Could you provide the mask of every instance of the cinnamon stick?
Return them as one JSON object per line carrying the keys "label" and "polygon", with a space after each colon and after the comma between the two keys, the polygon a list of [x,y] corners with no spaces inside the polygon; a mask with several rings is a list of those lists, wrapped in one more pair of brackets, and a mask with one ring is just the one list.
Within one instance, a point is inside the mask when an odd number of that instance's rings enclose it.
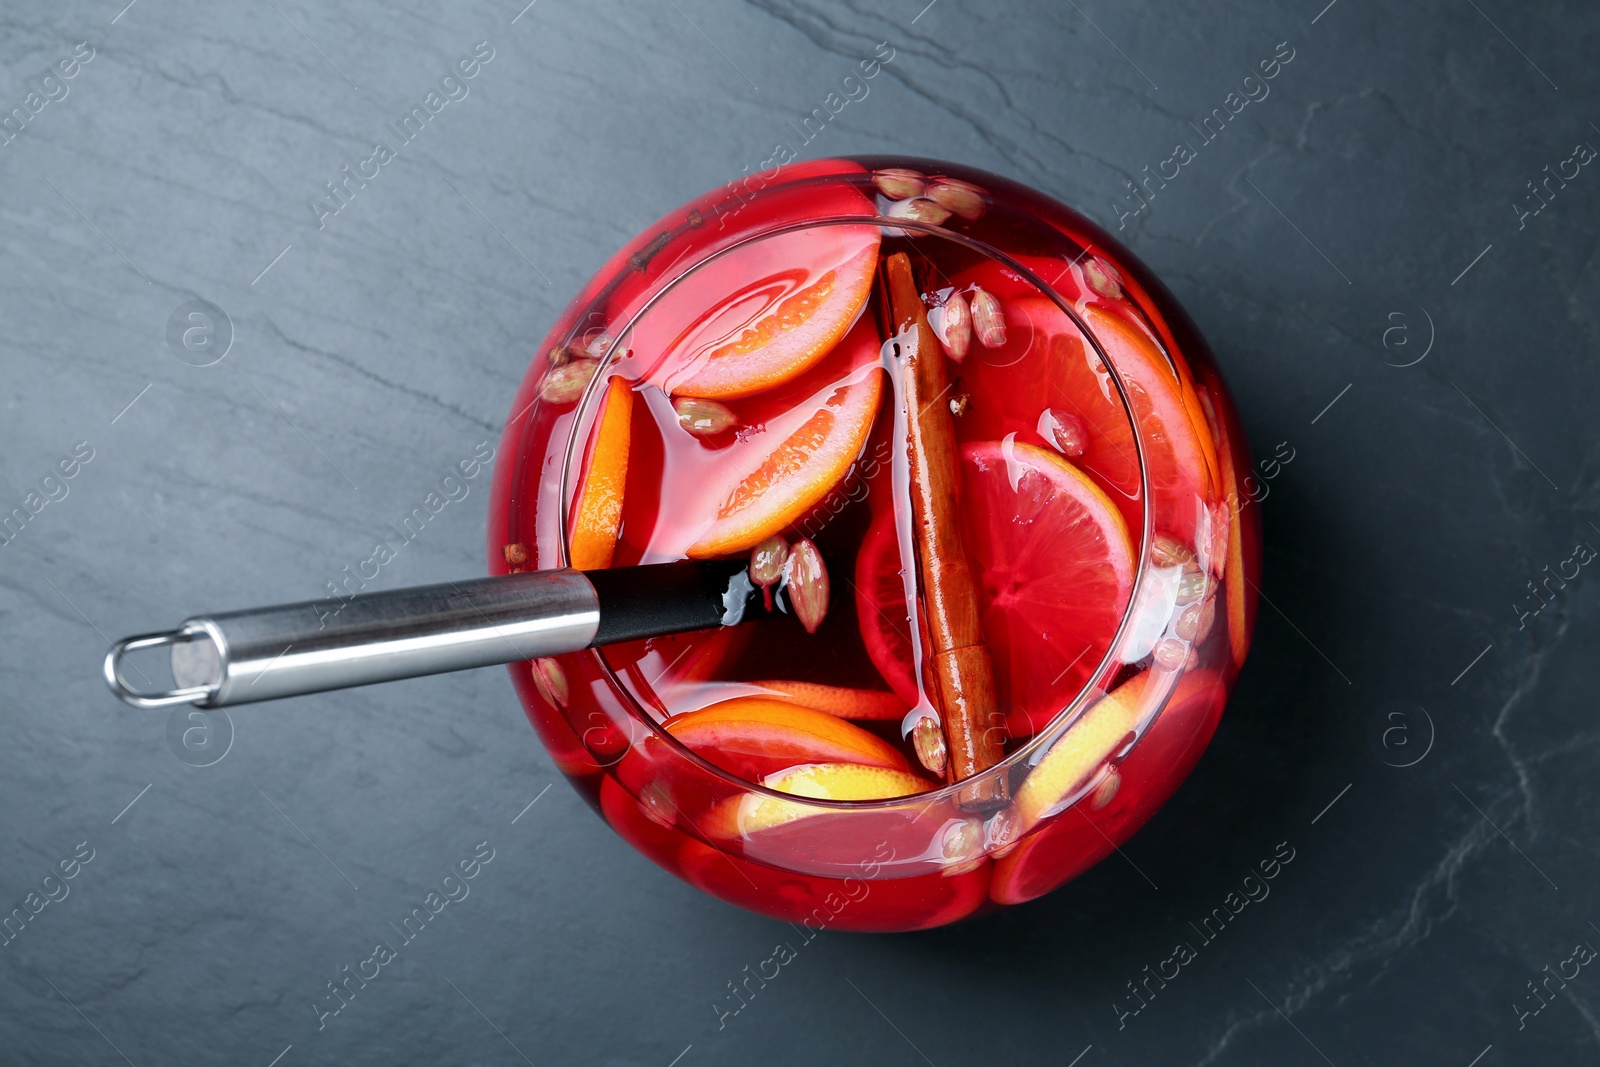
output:
{"label": "cinnamon stick", "polygon": [[[1003,722],[996,704],[992,662],[982,633],[976,584],[962,536],[957,488],[960,468],[942,350],[930,325],[906,253],[894,253],[882,262],[892,336],[898,343],[906,413],[913,520],[923,606],[932,647],[927,649],[948,748],[948,774],[952,782],[976,776],[1002,759]],[[1006,782],[997,779],[972,786],[958,797],[963,808],[989,808],[1006,801]]]}

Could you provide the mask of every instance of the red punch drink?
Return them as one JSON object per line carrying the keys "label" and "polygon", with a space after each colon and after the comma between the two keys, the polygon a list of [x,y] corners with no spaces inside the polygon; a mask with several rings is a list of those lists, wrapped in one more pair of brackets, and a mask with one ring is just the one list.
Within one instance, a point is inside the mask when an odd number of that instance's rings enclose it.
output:
{"label": "red punch drink", "polygon": [[1259,516],[1239,487],[1251,464],[1237,417],[1203,342],[1169,293],[1111,237],[1069,209],[1006,179],[933,161],[875,158],[801,163],[701,198],[658,222],[608,262],[565,312],[539,350],[513,408],[496,471],[489,545],[493,571],[627,566],[690,559],[748,560],[735,584],[762,594],[734,625],[512,666],[520,698],[558,765],[618,833],[667,870],[730,903],[815,928],[885,931],[929,928],[1042,895],[1106,856],[1171,796],[1209,741],[1250,642],[1259,569]]}

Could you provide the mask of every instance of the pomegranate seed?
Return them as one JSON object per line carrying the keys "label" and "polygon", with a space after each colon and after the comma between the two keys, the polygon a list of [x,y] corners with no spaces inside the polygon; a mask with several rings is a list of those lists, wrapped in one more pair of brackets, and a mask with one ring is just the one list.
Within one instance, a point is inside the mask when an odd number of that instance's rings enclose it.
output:
{"label": "pomegranate seed", "polygon": [[907,169],[893,168],[878,171],[873,174],[873,182],[884,195],[892,200],[903,200],[922,196],[925,188],[924,176],[918,172]]}
{"label": "pomegranate seed", "polygon": [[583,354],[590,358],[597,359],[603,359],[610,350],[615,340],[603,329],[586,335],[583,345]]}
{"label": "pomegranate seed", "polygon": [[[601,757],[607,761],[602,765],[607,767],[614,766],[617,761],[629,748],[632,727],[626,735],[613,721],[607,720],[593,725],[584,730],[580,738],[582,744],[592,753]],[[592,712],[591,717],[599,717],[599,712]]]}
{"label": "pomegranate seed", "polygon": [[950,217],[951,212],[933,201],[925,198],[918,197],[893,203],[888,212],[889,217],[904,219],[935,225],[940,225]]}
{"label": "pomegranate seed", "polygon": [[1020,820],[1014,806],[1006,806],[990,817],[985,827],[985,846],[995,858],[1000,858],[1017,845],[1020,826]]}
{"label": "pomegranate seed", "polygon": [[1214,598],[1208,598],[1201,602],[1189,604],[1179,616],[1174,632],[1180,638],[1186,641],[1197,643],[1204,640],[1214,626],[1216,610]]}
{"label": "pomegranate seed", "polygon": [[532,679],[541,696],[554,706],[563,707],[567,705],[570,692],[568,684],[563,668],[555,659],[546,657],[533,660],[531,668]]}
{"label": "pomegranate seed", "polygon": [[772,608],[771,588],[782,578],[785,564],[790,554],[789,544],[780,536],[775,535],[757,545],[752,551],[748,568],[751,581],[763,591],[768,611]]}
{"label": "pomegranate seed", "polygon": [[1006,341],[1006,327],[1003,313],[998,299],[984,289],[974,287],[971,302],[971,309],[974,331],[979,341],[984,347],[992,349],[1002,347]]}
{"label": "pomegranate seed", "polygon": [[968,220],[976,220],[984,213],[985,205],[981,189],[973,184],[952,178],[937,178],[928,185],[926,196],[943,207]]}
{"label": "pomegranate seed", "polygon": [[1167,567],[1178,565],[1186,565],[1194,561],[1194,552],[1189,546],[1165,534],[1157,534],[1151,543],[1151,560],[1156,566]]}
{"label": "pomegranate seed", "polygon": [[1056,408],[1047,408],[1041,413],[1036,430],[1044,440],[1069,458],[1077,458],[1084,454],[1087,444],[1087,433],[1083,420],[1076,415]]}
{"label": "pomegranate seed", "polygon": [[663,780],[650,782],[641,791],[638,798],[641,808],[646,816],[663,827],[671,829],[676,821],[677,807],[668,785]]}
{"label": "pomegranate seed", "polygon": [[1114,300],[1121,299],[1123,295],[1120,274],[1108,263],[1099,257],[1091,256],[1083,264],[1082,268],[1085,280],[1091,290],[1104,298]]}
{"label": "pomegranate seed", "polygon": [[552,367],[546,374],[540,386],[540,396],[546,402],[563,405],[576,402],[581,396],[598,369],[598,361],[586,358],[573,360],[567,363]]}
{"label": "pomegranate seed", "polygon": [[1120,789],[1120,775],[1115,768],[1110,768],[1100,782],[1091,795],[1090,804],[1092,810],[1102,810],[1108,805]]}
{"label": "pomegranate seed", "polygon": [[958,363],[964,360],[969,350],[972,336],[972,315],[966,299],[958,292],[952,292],[949,298],[940,308],[939,337],[950,357]]}
{"label": "pomegranate seed", "polygon": [[940,844],[942,856],[950,864],[941,873],[946,876],[956,876],[976,869],[983,861],[984,828],[982,822],[974,817],[949,824],[943,833]]}
{"label": "pomegranate seed", "polygon": [[922,766],[932,774],[943,777],[947,762],[947,747],[942,728],[938,722],[930,716],[922,716],[913,727],[911,734],[913,747]]}
{"label": "pomegranate seed", "polygon": [[673,407],[678,416],[680,424],[687,432],[703,438],[715,436],[738,425],[737,417],[727,406],[716,401],[691,397],[681,397],[673,399]]}
{"label": "pomegranate seed", "polygon": [[1199,569],[1187,569],[1178,583],[1176,602],[1180,604],[1188,604],[1198,600],[1205,595],[1208,585],[1208,578],[1205,572]]}
{"label": "pomegranate seed", "polygon": [[1154,663],[1161,669],[1172,671],[1180,669],[1186,661],[1189,649],[1185,643],[1173,638],[1163,638],[1155,647],[1153,654]]}
{"label": "pomegranate seed", "polygon": [[815,633],[826,616],[829,604],[830,584],[826,566],[818,549],[809,539],[801,539],[793,545],[784,569],[786,589],[796,616],[809,633]]}

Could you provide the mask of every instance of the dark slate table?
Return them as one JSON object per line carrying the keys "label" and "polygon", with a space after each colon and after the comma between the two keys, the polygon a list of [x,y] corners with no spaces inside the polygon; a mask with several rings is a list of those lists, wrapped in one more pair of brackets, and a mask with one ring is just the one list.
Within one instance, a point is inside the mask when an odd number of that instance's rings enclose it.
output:
{"label": "dark slate table", "polygon": [[[1600,973],[1582,964],[1599,944],[1595,696],[1597,495],[1597,172],[1600,15],[1592,4],[1454,0],[1398,7],[1356,0],[1148,5],[811,0],[312,4],[306,1],[10,4],[0,31],[2,416],[0,513],[23,507],[1,545],[0,893],[27,916],[0,952],[0,1061],[9,1064],[825,1064],[1580,1064],[1600,1057]],[[198,725],[114,702],[97,673],[107,640],[211,609],[316,596],[497,432],[533,346],[565,300],[617,245],[672,206],[767,159],[780,141],[808,156],[884,151],[958,159],[1037,185],[1118,232],[1183,298],[1219,353],[1259,456],[1285,442],[1296,458],[1267,483],[1265,600],[1253,655],[1214,745],[1176,798],[1124,851],[1059,893],[984,921],[912,937],[821,935],[720,1029],[713,1003],[792,930],[720,904],[660,872],[605,830],[553,770],[497,668],[250,708]],[[486,475],[382,568],[385,588],[481,572]],[[489,854],[471,887],[319,1030],[318,1003],[456,863]],[[883,43],[893,60],[806,144],[792,129]],[[1202,942],[1194,928],[1275,854],[1293,857],[1218,935]],[[1144,983],[1185,939],[1200,950],[1165,986]],[[433,91],[439,111],[408,143],[393,128]],[[1178,171],[1141,201],[1127,184]],[[462,59],[475,74],[440,86]],[[1271,82],[1245,78],[1276,58]]]}

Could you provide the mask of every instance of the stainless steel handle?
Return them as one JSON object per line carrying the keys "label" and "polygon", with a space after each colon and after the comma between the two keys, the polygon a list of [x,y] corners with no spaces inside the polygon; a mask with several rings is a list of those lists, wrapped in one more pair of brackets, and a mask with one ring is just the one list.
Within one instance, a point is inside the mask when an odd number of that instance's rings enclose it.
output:
{"label": "stainless steel handle", "polygon": [[[565,653],[589,647],[600,626],[600,604],[594,585],[580,572],[568,569],[477,579],[361,595],[349,600],[320,600],[190,618],[177,631],[127,638],[112,647],[103,664],[107,683],[118,697],[139,708],[190,703],[205,707],[232,705]],[[121,675],[121,660],[128,651],[170,645],[175,690],[140,692]]]}

